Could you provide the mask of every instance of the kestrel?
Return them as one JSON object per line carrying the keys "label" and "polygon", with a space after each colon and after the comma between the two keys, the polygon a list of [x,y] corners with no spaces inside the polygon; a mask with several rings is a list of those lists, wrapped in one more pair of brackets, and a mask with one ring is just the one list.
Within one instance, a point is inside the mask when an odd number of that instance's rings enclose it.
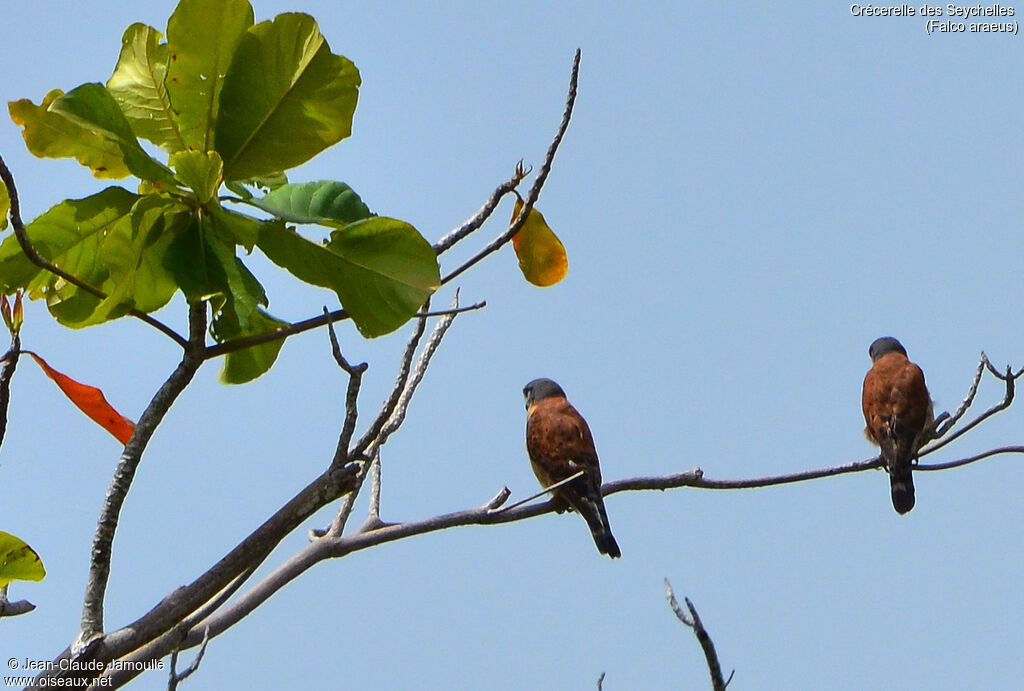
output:
{"label": "kestrel", "polygon": [[908,360],[906,350],[896,338],[884,337],[875,340],[868,349],[873,365],[866,375],[863,383],[862,406],[866,422],[865,435],[880,448],[890,479],[893,506],[898,513],[905,514],[914,507],[915,498],[912,474],[912,466],[922,445],[928,440],[933,422],[932,403],[921,368]]}
{"label": "kestrel", "polygon": [[586,520],[599,551],[613,558],[621,557],[621,552],[612,534],[601,494],[602,479],[594,439],[587,423],[577,410],[567,401],[565,393],[557,383],[549,379],[542,378],[531,381],[523,389],[527,409],[526,444],[532,467],[541,485],[546,488],[581,471],[583,475],[554,491],[553,497],[564,506],[570,506]]}

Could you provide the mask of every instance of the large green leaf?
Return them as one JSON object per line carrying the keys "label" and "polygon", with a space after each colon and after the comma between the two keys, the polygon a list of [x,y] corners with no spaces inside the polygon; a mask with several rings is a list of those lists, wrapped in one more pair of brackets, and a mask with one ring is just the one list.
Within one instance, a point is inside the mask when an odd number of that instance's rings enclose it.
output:
{"label": "large green leaf", "polygon": [[246,30],[253,24],[253,11],[248,0],[181,0],[168,21],[167,36],[171,60],[167,75],[166,85],[176,112],[180,131],[187,145],[202,152],[213,149],[213,134],[218,115],[220,95],[226,73],[239,43]]}
{"label": "large green leaf", "polygon": [[101,83],[88,83],[79,86],[55,100],[50,106],[50,110],[63,115],[77,124],[117,145],[121,151],[125,165],[135,175],[144,180],[174,183],[173,173],[146,153],[137,140],[127,119],[116,101]]}
{"label": "large green leaf", "polygon": [[[277,339],[272,341],[227,354],[220,376],[221,383],[240,384],[253,380],[268,371],[275,361],[285,339]],[[246,329],[242,329],[235,320],[237,316],[229,303],[225,305],[214,322],[213,329],[223,341],[271,332],[288,325],[288,323],[275,318],[261,309],[257,309],[248,316]]]}
{"label": "large green leaf", "polygon": [[431,294],[439,287],[440,277],[435,250],[410,224],[390,218],[372,217],[333,232],[331,240],[326,246],[315,243],[288,229],[272,226],[264,227],[257,246],[274,262],[304,281],[333,290],[361,332],[370,338],[394,331],[415,314]]}
{"label": "large green leaf", "polygon": [[332,54],[314,19],[306,14],[286,13],[251,27],[240,42],[224,80],[216,126],[215,148],[223,156],[226,180],[240,180],[270,174],[296,166],[349,135],[360,83],[358,69],[344,57]]}
{"label": "large green leaf", "polygon": [[320,181],[298,184],[287,184],[273,190],[260,199],[251,199],[246,202],[281,219],[297,223],[313,223],[339,228],[351,223],[368,218],[373,215],[357,193],[344,183],[332,181]]}
{"label": "large green leaf", "polygon": [[[177,231],[164,258],[164,265],[175,277],[179,286],[189,300],[200,300],[220,297],[214,303],[215,312],[225,304],[232,310],[238,323],[237,329],[244,330],[249,328],[248,320],[258,307],[267,305],[268,301],[263,287],[235,254],[235,244],[232,238],[223,236],[223,230],[208,218],[197,221],[194,217],[187,226]],[[213,331],[214,338],[221,341],[234,337]]]}
{"label": "large green leaf", "polygon": [[133,308],[149,313],[163,307],[171,298],[178,288],[175,278],[163,265],[163,260],[175,231],[185,226],[191,216],[190,210],[179,201],[166,195],[150,194],[137,201],[131,211],[129,223],[118,223],[105,237],[100,246],[100,262],[107,268],[109,276],[102,287],[108,295],[85,320],[74,326],[85,326],[99,323],[122,316]]}
{"label": "large green leaf", "polygon": [[[79,200],[66,200],[50,209],[28,225],[26,229],[33,246],[41,255],[71,274],[96,287],[101,286],[109,276],[109,270],[100,259],[100,247],[105,238],[116,231],[121,223],[130,228],[131,209],[139,197],[120,187],[109,187],[99,193]],[[63,323],[75,324],[87,319],[99,303],[98,299],[32,264],[23,253],[15,237],[10,236],[0,246],[0,292],[9,293],[18,288],[27,288],[33,298],[45,297],[52,313]]]}
{"label": "large green leaf", "polygon": [[188,148],[177,126],[165,82],[168,65],[168,52],[166,43],[160,43],[161,33],[146,24],[136,23],[128,27],[122,38],[122,48],[117,65],[107,84],[107,89],[117,102],[136,135],[145,138],[171,153]]}
{"label": "large green leaf", "polygon": [[123,178],[130,174],[119,146],[113,142],[58,113],[50,110],[50,104],[65,94],[60,90],[53,90],[46,95],[38,106],[28,99],[9,102],[9,112],[13,122],[24,128],[23,137],[30,152],[39,157],[59,158],[74,157],[80,164],[90,168],[96,178]]}
{"label": "large green leaf", "polygon": [[45,569],[37,553],[22,540],[8,533],[0,531],[0,588],[6,586],[13,580],[40,581],[45,577]]}

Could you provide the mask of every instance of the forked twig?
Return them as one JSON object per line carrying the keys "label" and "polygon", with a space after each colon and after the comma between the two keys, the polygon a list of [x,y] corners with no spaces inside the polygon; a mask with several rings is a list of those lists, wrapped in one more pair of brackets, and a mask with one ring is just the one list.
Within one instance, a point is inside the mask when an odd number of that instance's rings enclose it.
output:
{"label": "forked twig", "polygon": [[711,678],[714,691],[724,691],[733,678],[735,670],[731,672],[728,679],[723,679],[720,663],[713,643],[692,603],[688,598],[683,598],[689,612],[689,617],[683,610],[676,598],[670,583],[666,577],[665,582],[666,595],[671,608],[681,623],[693,630],[696,637],[704,653]]}

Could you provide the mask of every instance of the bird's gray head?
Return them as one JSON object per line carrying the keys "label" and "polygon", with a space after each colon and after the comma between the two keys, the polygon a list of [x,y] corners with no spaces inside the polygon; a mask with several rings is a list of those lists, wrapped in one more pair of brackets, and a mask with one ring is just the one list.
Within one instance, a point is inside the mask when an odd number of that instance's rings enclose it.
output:
{"label": "bird's gray head", "polygon": [[907,352],[903,346],[896,338],[890,337],[882,337],[875,340],[869,348],[869,355],[874,363],[882,356],[891,352],[897,352],[907,356]]}
{"label": "bird's gray head", "polygon": [[557,383],[550,379],[544,378],[540,378],[531,381],[524,387],[523,392],[527,409],[533,404],[546,398],[555,397],[560,397],[565,398],[565,394],[563,390]]}

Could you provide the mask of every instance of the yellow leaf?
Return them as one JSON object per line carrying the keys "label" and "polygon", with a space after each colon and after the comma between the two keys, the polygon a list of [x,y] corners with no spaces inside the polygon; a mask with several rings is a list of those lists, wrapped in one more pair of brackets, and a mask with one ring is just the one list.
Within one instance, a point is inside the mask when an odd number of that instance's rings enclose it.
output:
{"label": "yellow leaf", "polygon": [[[535,285],[543,287],[551,286],[560,281],[567,275],[568,267],[567,255],[564,246],[547,224],[542,214],[534,208],[529,213],[521,229],[512,239],[514,249],[518,258],[520,268],[526,280]],[[518,195],[512,216],[513,222],[523,207],[523,201]]]}
{"label": "yellow leaf", "polygon": [[38,555],[33,549],[20,539],[5,532],[0,531],[0,587],[5,586],[14,580],[41,581],[45,575],[45,570]]}

